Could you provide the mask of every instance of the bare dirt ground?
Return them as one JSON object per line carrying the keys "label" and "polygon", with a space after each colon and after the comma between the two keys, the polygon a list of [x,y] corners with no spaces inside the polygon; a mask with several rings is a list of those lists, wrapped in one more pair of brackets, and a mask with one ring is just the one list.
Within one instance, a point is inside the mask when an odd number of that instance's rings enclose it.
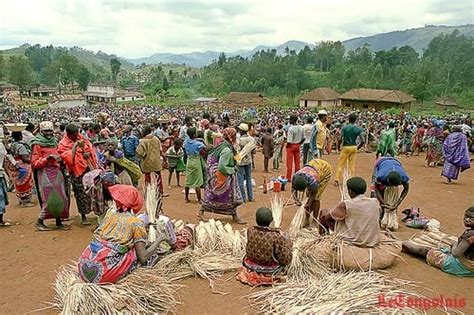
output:
{"label": "bare dirt ground", "polygon": [[[12,222],[13,227],[0,229],[0,314],[21,314],[43,308],[53,300],[54,293],[52,285],[57,267],[77,259],[91,238],[94,227],[81,228],[78,224],[77,213],[74,201],[71,212],[71,229],[67,231],[35,232],[33,224],[39,212],[38,207],[24,209],[18,208],[16,198],[10,193],[11,202],[7,209],[6,218]],[[462,218],[464,210],[474,204],[474,170],[462,173],[459,182],[449,186],[444,184],[440,176],[441,168],[424,168],[424,157],[400,157],[411,178],[411,190],[400,208],[415,206],[420,207],[424,215],[438,219],[444,232],[458,236],[463,230]],[[180,291],[181,302],[176,311],[181,314],[231,314],[254,313],[245,297],[252,289],[239,283],[228,272],[223,279],[229,279],[220,289],[231,293],[227,295],[213,294],[206,280],[198,279],[188,279],[181,282],[186,286]],[[421,283],[419,291],[430,297],[444,296],[454,298],[464,297],[468,303],[461,311],[474,314],[473,285],[472,279],[460,278],[448,275],[428,265],[423,261],[402,254],[403,260],[399,260],[388,271],[396,277],[412,280]],[[197,211],[199,207],[196,203],[186,204],[180,188],[174,186],[169,192],[171,196],[164,201],[164,209],[169,216],[197,223]],[[250,225],[254,224],[254,214],[257,207],[270,204],[271,194],[264,195],[261,190],[255,188],[255,202],[245,204],[239,208],[240,214]],[[357,174],[369,181],[371,174],[375,155],[362,153],[358,155]],[[340,200],[339,188],[329,185],[322,199],[322,207],[330,207]],[[396,236],[402,239],[407,239],[417,231],[402,226]],[[287,227],[296,210],[294,206],[284,211],[283,228]],[[264,173],[256,171],[253,176],[260,186]],[[330,155],[327,159],[336,169],[337,155]],[[259,153],[257,159],[257,169],[261,170],[264,166]],[[39,313],[54,313],[57,311],[49,309]],[[216,218],[227,220],[227,218],[216,215]],[[282,192],[287,198],[289,192]]]}

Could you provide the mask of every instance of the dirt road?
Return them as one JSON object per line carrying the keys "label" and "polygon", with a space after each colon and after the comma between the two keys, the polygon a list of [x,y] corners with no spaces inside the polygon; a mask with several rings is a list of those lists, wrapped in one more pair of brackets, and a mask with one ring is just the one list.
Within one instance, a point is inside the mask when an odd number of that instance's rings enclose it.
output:
{"label": "dirt road", "polygon": [[[73,201],[71,229],[67,231],[35,232],[33,224],[39,212],[38,207],[23,209],[17,207],[17,199],[10,193],[11,203],[7,210],[6,218],[13,223],[13,227],[0,229],[0,269],[1,273],[0,296],[0,313],[21,314],[45,307],[45,302],[52,301],[54,294],[52,285],[58,267],[72,260],[76,260],[91,239],[93,227],[81,228],[78,224],[76,208]],[[440,168],[424,168],[422,157],[400,157],[412,180],[410,184],[411,190],[401,207],[418,206],[424,215],[438,219],[444,232],[458,236],[463,231],[462,218],[464,210],[474,204],[474,170],[464,172],[457,183],[449,186],[444,184],[440,176]],[[235,281],[230,273],[224,276],[229,279],[222,288],[231,293],[227,295],[212,294],[207,281],[200,279],[188,279],[182,282],[186,287],[180,291],[182,303],[178,308],[178,314],[237,314],[253,312],[245,296],[251,289]],[[453,277],[427,265],[423,261],[415,259],[403,254],[403,261],[399,260],[388,271],[397,277],[420,282],[420,286],[433,291],[420,290],[431,298],[441,294],[445,297],[459,298],[463,297],[467,299],[467,305],[462,311],[468,314],[474,312],[474,302],[472,298],[473,280]],[[196,214],[199,206],[195,203],[185,204],[180,188],[174,187],[169,191],[171,196],[164,201],[165,212],[173,218],[179,218],[197,223]],[[254,224],[254,211],[260,206],[270,204],[271,194],[265,195],[257,187],[255,190],[256,202],[245,204],[239,208],[242,217],[250,224]],[[369,181],[375,157],[371,154],[358,154],[357,174]],[[340,200],[339,189],[330,184],[322,199],[322,207],[330,207]],[[286,228],[297,208],[293,207],[285,210],[282,228]],[[402,239],[407,239],[417,231],[403,227],[395,234]],[[260,172],[253,172],[258,185],[262,182],[264,174]],[[332,155],[326,158],[335,168],[337,161],[337,155]],[[257,158],[257,169],[262,169],[263,162]],[[47,310],[40,313],[55,313],[55,310]],[[227,218],[216,215],[216,218],[226,220]],[[289,192],[282,192],[287,198]]]}

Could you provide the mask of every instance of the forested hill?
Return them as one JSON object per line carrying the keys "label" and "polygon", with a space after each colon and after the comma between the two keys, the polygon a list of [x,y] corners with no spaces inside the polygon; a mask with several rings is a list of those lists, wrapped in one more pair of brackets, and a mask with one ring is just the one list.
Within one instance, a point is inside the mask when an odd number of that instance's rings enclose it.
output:
{"label": "forested hill", "polygon": [[455,26],[427,26],[420,28],[409,29],[402,31],[394,31],[386,33],[383,33],[371,36],[355,38],[343,41],[346,51],[355,49],[361,47],[365,44],[369,44],[374,51],[388,50],[394,47],[410,46],[414,48],[418,53],[422,53],[423,49],[427,48],[430,41],[435,37],[441,34],[446,34],[450,33],[456,29],[462,34],[474,38],[474,24],[467,24],[469,25]]}

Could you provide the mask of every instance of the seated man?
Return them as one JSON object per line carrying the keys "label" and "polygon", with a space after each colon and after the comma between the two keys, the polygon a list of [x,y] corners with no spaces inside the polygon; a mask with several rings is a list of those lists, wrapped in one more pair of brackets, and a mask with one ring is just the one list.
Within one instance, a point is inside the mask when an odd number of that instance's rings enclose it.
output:
{"label": "seated man", "polygon": [[262,285],[270,285],[279,280],[275,275],[283,269],[286,265],[290,264],[292,257],[292,241],[278,229],[269,227],[273,220],[272,211],[268,208],[258,208],[256,214],[256,220],[257,226],[251,227],[247,230],[247,241],[246,254],[243,261],[243,266],[236,278],[242,282],[253,286]]}
{"label": "seated man", "polygon": [[320,199],[329,182],[332,175],[332,167],[327,161],[320,159],[313,159],[293,175],[292,184],[293,195],[298,206],[302,204],[296,197],[297,192],[306,191],[307,200],[305,207],[306,212],[305,215],[304,227],[309,227],[311,214],[315,220],[318,216],[320,208]]}
{"label": "seated man", "polygon": [[418,257],[425,258],[428,264],[440,269],[449,274],[462,277],[474,277],[474,206],[467,209],[465,212],[463,223],[467,229],[464,232],[459,238],[457,242],[453,242],[451,249],[446,248],[436,249],[415,244],[411,241],[403,241],[403,251]]}
{"label": "seated man", "polygon": [[[395,158],[389,157],[382,157],[376,160],[372,180],[376,198],[379,200],[382,211],[381,215],[381,225],[382,229],[386,228],[394,231],[398,229],[398,224],[396,212],[398,207],[408,194],[409,188],[409,178],[400,161]],[[398,186],[403,185],[403,191],[399,196]]]}
{"label": "seated man", "polygon": [[367,187],[365,180],[359,177],[352,177],[347,182],[347,187],[349,195],[351,199],[340,202],[338,205],[331,209],[322,209],[319,217],[320,227],[320,234],[324,234],[331,230],[335,232],[334,234],[337,241],[336,245],[337,249],[333,254],[337,256],[336,263],[340,269],[380,269],[388,267],[394,262],[395,255],[390,254],[400,252],[400,245],[381,233],[379,226],[379,204],[375,198],[369,198],[364,195],[366,191]]}

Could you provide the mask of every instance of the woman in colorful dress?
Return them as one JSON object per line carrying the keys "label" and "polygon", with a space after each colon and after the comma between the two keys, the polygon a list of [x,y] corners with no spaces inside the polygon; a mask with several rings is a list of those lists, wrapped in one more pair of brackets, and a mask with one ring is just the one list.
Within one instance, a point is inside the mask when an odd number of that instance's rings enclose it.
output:
{"label": "woman in colorful dress", "polygon": [[43,223],[45,219],[55,219],[57,228],[65,228],[60,219],[67,219],[69,216],[69,187],[64,172],[64,166],[57,150],[58,141],[54,136],[54,124],[49,121],[45,121],[40,124],[40,133],[31,141],[32,151],[31,163],[38,193],[38,197],[41,209],[39,217],[35,225],[36,229],[40,231],[48,231],[51,229]]}
{"label": "woman in colorful dress", "polygon": [[428,147],[426,158],[427,166],[436,166],[441,161],[442,157],[442,144],[444,140],[443,129],[442,127],[444,123],[440,120],[434,120],[433,125],[428,131],[426,135],[427,139]]}
{"label": "woman in colorful dress", "polygon": [[78,267],[79,275],[84,281],[94,283],[115,283],[138,267],[141,264],[145,263],[154,253],[159,246],[161,242],[165,240],[164,235],[158,236],[157,240],[148,247],[146,247],[147,235],[146,229],[143,222],[137,217],[134,214],[140,211],[143,206],[143,199],[137,189],[132,186],[126,185],[115,185],[108,188],[109,192],[117,207],[117,212],[108,211],[103,221],[94,233],[94,238],[84,251],[79,259]]}
{"label": "woman in colorful dress", "polygon": [[459,176],[459,173],[464,171],[470,168],[470,159],[466,135],[461,132],[461,126],[453,126],[453,132],[449,135],[447,137],[443,144],[443,148],[444,164],[443,169],[441,175],[447,178],[446,184],[452,183],[452,180],[457,180]]}
{"label": "woman in colorful dress", "polygon": [[33,180],[31,164],[31,151],[29,146],[22,142],[22,132],[18,131],[13,131],[12,134],[13,142],[11,148],[11,153],[16,162],[16,167],[12,165],[9,168],[9,174],[14,176],[10,177],[14,184],[16,196],[18,197],[21,207],[31,207],[35,205],[31,202],[33,189]]}
{"label": "woman in colorful dress", "polygon": [[204,212],[209,212],[227,215],[231,215],[234,221],[239,224],[247,223],[241,219],[237,212],[237,207],[243,203],[241,193],[239,188],[235,166],[236,164],[234,157],[236,153],[233,146],[236,142],[236,130],[233,128],[225,128],[222,132],[223,138],[223,142],[211,151],[207,159],[207,183],[201,208],[198,216],[203,220]]}

